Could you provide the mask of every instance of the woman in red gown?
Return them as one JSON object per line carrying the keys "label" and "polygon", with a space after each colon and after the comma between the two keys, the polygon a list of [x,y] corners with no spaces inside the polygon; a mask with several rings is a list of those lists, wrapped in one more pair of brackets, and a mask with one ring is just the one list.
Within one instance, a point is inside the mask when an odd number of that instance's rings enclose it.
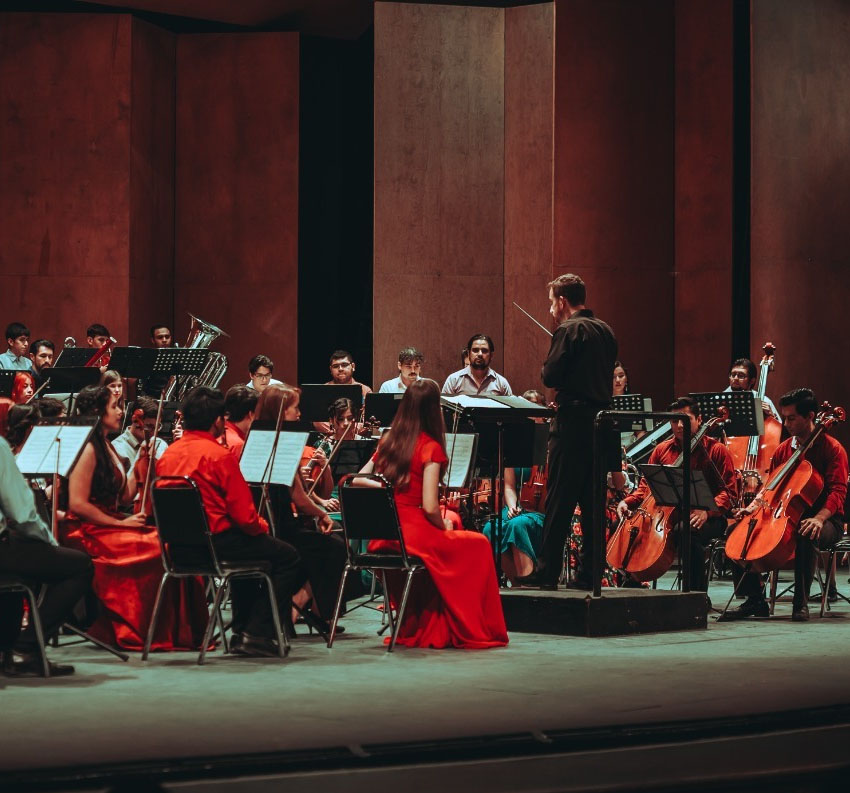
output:
{"label": "woman in red gown", "polygon": [[[87,552],[94,560],[95,574],[92,586],[99,601],[99,615],[89,631],[94,637],[129,650],[143,649],[163,568],[158,536],[154,527],[145,525],[146,517],[143,513],[127,515],[118,511],[119,504],[131,504],[136,493],[136,481],[133,470],[126,476],[120,459],[107,438],[107,433],[120,431],[123,412],[119,399],[106,387],[95,386],[82,389],[77,401],[77,414],[99,416],[99,420],[69,477],[68,513],[61,534],[62,545]],[[196,649],[202,642],[207,612],[203,586],[197,580],[183,579],[166,588],[153,649]]]}
{"label": "woman in red gown", "polygon": [[[394,484],[396,505],[407,550],[423,560],[429,575],[418,574],[414,579],[404,619],[398,634],[398,644],[419,647],[486,648],[507,645],[508,639],[490,543],[483,534],[454,529],[452,521],[444,516],[439,505],[439,481],[448,461],[445,449],[445,429],[441,411],[439,386],[431,379],[420,379],[406,390],[390,430],[383,439],[374,457],[363,469],[364,473],[379,472]],[[371,541],[369,552],[394,549],[390,541]],[[399,580],[389,582],[391,598],[396,602],[400,593]]]}

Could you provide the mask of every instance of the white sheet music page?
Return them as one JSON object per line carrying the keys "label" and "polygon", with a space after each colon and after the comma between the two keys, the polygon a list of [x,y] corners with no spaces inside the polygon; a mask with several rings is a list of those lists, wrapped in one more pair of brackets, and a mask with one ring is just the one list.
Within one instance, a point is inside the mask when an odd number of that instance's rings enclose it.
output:
{"label": "white sheet music page", "polygon": [[275,432],[267,430],[250,430],[240,460],[240,469],[247,482],[254,484],[269,483],[292,486],[309,434],[305,432],[281,432],[276,450],[273,468],[269,473],[270,458],[274,445]]}
{"label": "white sheet music page", "polygon": [[472,433],[446,433],[446,449],[450,463],[444,476],[444,479],[449,489],[458,489],[465,486],[471,469],[476,435]]}

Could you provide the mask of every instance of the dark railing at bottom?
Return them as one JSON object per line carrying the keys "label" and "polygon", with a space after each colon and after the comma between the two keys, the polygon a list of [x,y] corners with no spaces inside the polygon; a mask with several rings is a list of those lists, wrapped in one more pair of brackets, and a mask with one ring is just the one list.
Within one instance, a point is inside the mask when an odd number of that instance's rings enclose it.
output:
{"label": "dark railing at bottom", "polygon": [[[594,513],[594,524],[592,528],[593,556],[593,598],[601,597],[601,586],[605,560],[605,548],[606,482],[608,471],[602,471],[602,439],[605,432],[615,431],[611,428],[617,421],[634,421],[646,419],[676,421],[682,421],[683,413],[602,410],[598,413],[594,421],[593,446],[593,467],[594,501],[597,507]],[[689,421],[683,421],[682,455],[683,479],[682,501],[680,507],[679,555],[681,571],[681,591],[690,592],[690,556],[691,552],[690,501],[690,485],[691,429]],[[587,541],[586,535],[582,540]]]}

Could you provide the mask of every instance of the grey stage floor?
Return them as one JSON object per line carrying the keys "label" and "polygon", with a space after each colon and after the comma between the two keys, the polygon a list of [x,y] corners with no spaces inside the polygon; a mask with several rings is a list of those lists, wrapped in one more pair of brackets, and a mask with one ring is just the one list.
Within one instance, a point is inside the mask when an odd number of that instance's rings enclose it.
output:
{"label": "grey stage floor", "polygon": [[[775,712],[850,702],[850,606],[840,601],[826,617],[803,624],[790,622],[790,604],[778,603],[776,616],[768,621],[710,624],[708,630],[592,639],[512,633],[509,647],[487,651],[413,650],[402,648],[388,656],[376,634],[379,614],[362,608],[345,620],[347,631],[329,652],[318,638],[298,637],[288,659],[237,659],[213,652],[204,668],[196,666],[194,653],[157,654],[144,665],[136,655],[126,664],[88,646],[69,646],[50,651],[53,659],[75,663],[77,675],[61,679],[0,680],[0,702],[4,732],[0,768],[5,770],[55,767],[331,747],[359,747],[363,745],[688,720]],[[715,605],[730,591],[729,583],[711,585]],[[846,570],[839,579],[842,591],[848,591]]]}

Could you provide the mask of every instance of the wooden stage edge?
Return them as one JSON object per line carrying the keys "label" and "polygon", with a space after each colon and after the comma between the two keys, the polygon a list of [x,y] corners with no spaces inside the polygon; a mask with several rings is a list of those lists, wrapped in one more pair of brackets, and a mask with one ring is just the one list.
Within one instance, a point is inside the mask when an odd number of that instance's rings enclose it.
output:
{"label": "wooden stage edge", "polygon": [[593,598],[590,593],[576,590],[546,591],[528,589],[502,590],[501,597],[508,630],[514,632],[572,636],[599,637],[631,634],[706,629],[709,606],[706,593],[635,589],[603,588],[601,598]]}

